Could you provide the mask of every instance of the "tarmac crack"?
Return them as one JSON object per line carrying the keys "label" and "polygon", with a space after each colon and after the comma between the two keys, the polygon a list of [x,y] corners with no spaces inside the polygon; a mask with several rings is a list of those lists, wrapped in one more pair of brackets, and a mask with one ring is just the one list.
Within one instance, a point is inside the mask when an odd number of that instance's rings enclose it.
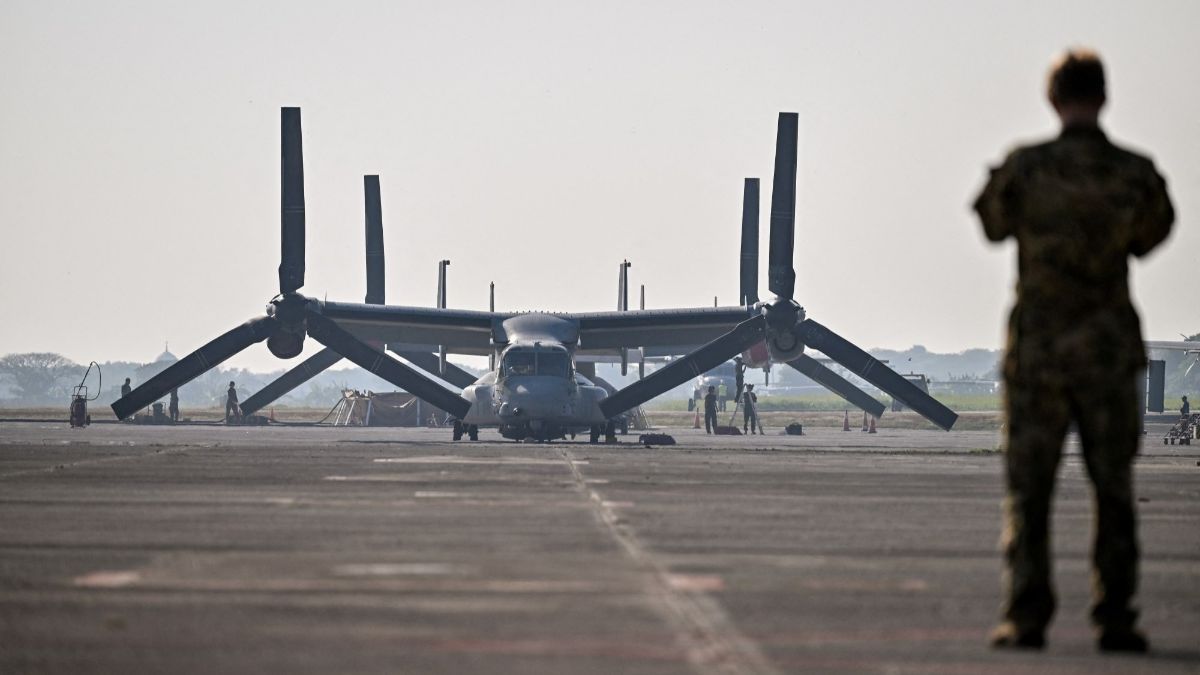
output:
{"label": "tarmac crack", "polygon": [[156,448],[153,452],[119,455],[100,458],[64,462],[42,467],[4,473],[0,473],[0,480],[4,479],[31,475],[46,474],[67,469],[91,465],[133,460],[175,453],[194,447],[183,445]]}
{"label": "tarmac crack", "polygon": [[669,568],[650,553],[629,525],[621,521],[615,510],[619,503],[606,500],[584,477],[572,453],[568,450],[560,450],[561,454],[573,476],[577,490],[588,498],[595,517],[648,579],[647,593],[655,599],[663,616],[675,631],[689,662],[697,672],[706,674],[747,673],[771,675],[781,672],[765,656],[756,644],[741,633],[717,600],[704,591],[704,586],[683,586],[673,581]]}

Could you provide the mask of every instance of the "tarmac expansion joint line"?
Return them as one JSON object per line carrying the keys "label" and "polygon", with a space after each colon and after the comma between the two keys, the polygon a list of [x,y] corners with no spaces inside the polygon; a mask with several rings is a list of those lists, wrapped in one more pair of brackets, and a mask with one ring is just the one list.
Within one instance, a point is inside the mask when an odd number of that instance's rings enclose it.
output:
{"label": "tarmac expansion joint line", "polygon": [[75,460],[32,469],[28,469],[4,473],[0,473],[0,480],[30,475],[43,474],[97,464],[134,460],[177,453],[192,448],[199,447],[194,445],[157,446],[153,451],[133,454],[116,455],[91,459]]}
{"label": "tarmac expansion joint line", "polygon": [[690,664],[696,672],[706,674],[748,674],[775,675],[781,672],[766,657],[754,642],[742,635],[718,601],[706,592],[703,586],[673,583],[669,568],[659,561],[646,549],[630,526],[622,522],[615,510],[620,503],[606,500],[583,475],[571,450],[562,449],[560,453],[572,474],[577,491],[587,498],[599,523],[644,574],[647,592],[662,615],[674,630]]}

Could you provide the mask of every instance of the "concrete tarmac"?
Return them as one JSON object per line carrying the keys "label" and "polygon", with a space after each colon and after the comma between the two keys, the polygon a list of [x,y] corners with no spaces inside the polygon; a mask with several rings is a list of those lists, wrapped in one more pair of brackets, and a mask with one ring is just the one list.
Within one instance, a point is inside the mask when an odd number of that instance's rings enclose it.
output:
{"label": "concrete tarmac", "polygon": [[0,673],[1200,673],[1200,446],[1163,446],[1152,427],[1136,469],[1143,558],[1140,604],[1154,651],[1145,657],[1097,654],[1087,619],[1092,500],[1074,443],[1061,470],[1053,527],[1059,609],[1045,652],[995,652],[984,645],[999,605],[1001,466],[996,433],[812,429],[804,436],[709,437],[692,430],[672,430],[677,446],[644,448],[626,436],[620,445],[510,443],[484,429],[481,443],[450,442],[447,429],[151,427],[0,422]]}

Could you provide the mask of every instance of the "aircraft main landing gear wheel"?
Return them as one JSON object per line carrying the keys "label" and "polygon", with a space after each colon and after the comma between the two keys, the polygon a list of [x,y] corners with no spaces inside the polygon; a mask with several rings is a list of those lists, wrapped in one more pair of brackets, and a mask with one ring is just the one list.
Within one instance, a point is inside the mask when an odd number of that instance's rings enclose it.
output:
{"label": "aircraft main landing gear wheel", "polygon": [[618,443],[615,431],[615,423],[610,420],[605,428],[605,442],[608,444],[614,444]]}
{"label": "aircraft main landing gear wheel", "polygon": [[478,441],[478,426],[473,424],[468,426],[468,431],[467,429],[468,436],[471,441]]}
{"label": "aircraft main landing gear wheel", "polygon": [[453,441],[460,441],[463,436],[463,424],[458,420],[453,421]]}
{"label": "aircraft main landing gear wheel", "polygon": [[590,438],[589,442],[592,444],[597,444],[600,436],[600,427],[597,425],[592,425],[590,428]]}

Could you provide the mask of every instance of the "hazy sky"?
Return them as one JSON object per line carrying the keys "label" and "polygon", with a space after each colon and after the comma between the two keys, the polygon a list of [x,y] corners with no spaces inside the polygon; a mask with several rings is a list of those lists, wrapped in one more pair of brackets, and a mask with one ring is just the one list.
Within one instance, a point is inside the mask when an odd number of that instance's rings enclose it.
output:
{"label": "hazy sky", "polygon": [[[433,305],[438,259],[449,258],[450,306],[486,309],[488,281],[496,282],[498,309],[613,310],[618,262],[630,259],[632,288],[645,283],[649,308],[736,301],[742,178],[763,178],[763,288],[776,114],[799,111],[801,136],[796,244],[797,298],[811,315],[865,348],[923,345],[937,352],[999,346],[1014,279],[1014,247],[987,245],[968,206],[991,164],[1013,144],[1054,134],[1055,122],[1041,92],[1051,56],[1072,43],[1095,46],[1107,60],[1111,102],[1104,120],[1114,140],[1150,153],[1168,180],[1179,218],[1167,246],[1132,268],[1146,337],[1169,340],[1200,329],[1200,229],[1200,97],[1199,2],[509,2],[5,2],[0,5],[0,298],[0,352],[56,350],[76,360],[151,359],[167,340],[179,356],[254,315],[276,294],[279,247],[279,107],[303,107],[308,235],[306,295],[361,302],[364,292],[362,174],[381,174],[390,304]],[[259,370],[282,366],[261,344],[228,363]]]}

